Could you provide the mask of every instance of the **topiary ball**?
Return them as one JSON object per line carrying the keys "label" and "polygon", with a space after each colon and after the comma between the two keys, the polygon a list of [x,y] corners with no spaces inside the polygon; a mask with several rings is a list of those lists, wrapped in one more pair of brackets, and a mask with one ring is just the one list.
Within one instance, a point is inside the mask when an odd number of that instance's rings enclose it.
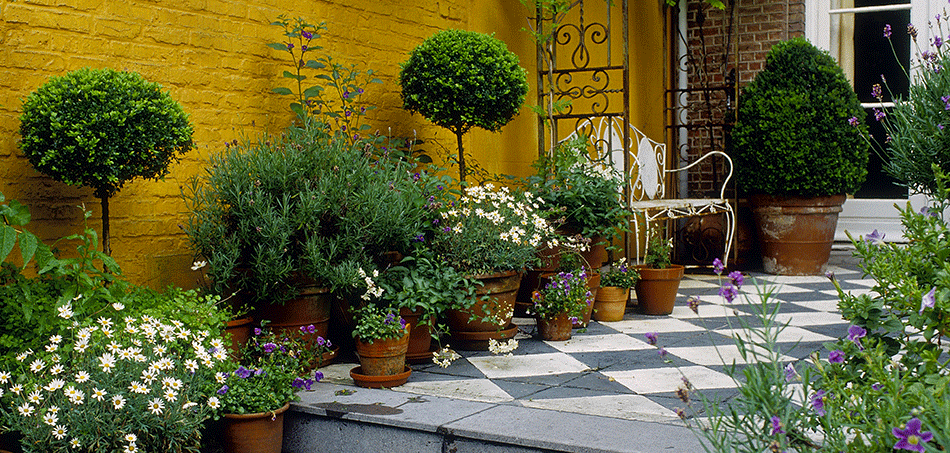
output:
{"label": "topiary ball", "polygon": [[61,77],[54,77],[27,97],[23,105],[20,148],[37,170],[65,184],[94,187],[98,197],[111,197],[128,181],[136,177],[158,179],[166,175],[168,166],[193,147],[192,128],[184,111],[159,84],[148,82],[138,73],[86,68],[71,72]]}
{"label": "topiary ball", "polygon": [[528,89],[525,70],[520,66],[518,57],[508,49],[503,42],[490,35],[460,30],[444,30],[433,35],[413,50],[408,61],[402,64],[399,76],[405,110],[419,113],[434,123],[458,133],[463,133],[475,126],[491,131],[496,131],[509,122],[517,113],[523,102]]}
{"label": "topiary ball", "polygon": [[787,196],[822,196],[853,193],[859,189],[867,174],[869,143],[863,138],[865,113],[854,91],[834,59],[826,52],[820,50],[803,38],[799,37],[775,45],[768,54],[764,68],[744,89],[739,101],[736,124],[733,131],[738,188],[740,192]]}

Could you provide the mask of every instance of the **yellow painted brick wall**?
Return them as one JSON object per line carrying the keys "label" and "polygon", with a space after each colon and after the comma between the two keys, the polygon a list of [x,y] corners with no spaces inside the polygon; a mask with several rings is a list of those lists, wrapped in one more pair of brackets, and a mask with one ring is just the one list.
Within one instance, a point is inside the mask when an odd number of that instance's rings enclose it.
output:
{"label": "yellow painted brick wall", "polygon": [[[292,119],[287,99],[270,93],[271,88],[285,84],[280,75],[286,68],[282,53],[265,46],[281,39],[281,28],[268,25],[282,14],[328,24],[319,42],[324,52],[343,64],[359,63],[377,72],[384,85],[370,85],[366,95],[377,107],[368,120],[374,127],[401,137],[416,134],[427,142],[426,149],[454,151],[454,138],[419,116],[402,111],[397,79],[399,65],[413,48],[437,30],[456,28],[493,33],[518,54],[529,73],[535,70],[534,45],[523,30],[527,10],[516,0],[336,0],[312,1],[270,0],[0,0],[0,191],[9,199],[17,199],[31,207],[33,218],[29,228],[47,242],[81,230],[81,203],[94,212],[89,225],[99,232],[100,209],[91,189],[66,186],[37,173],[17,148],[21,101],[50,77],[84,67],[107,67],[138,72],[151,81],[161,83],[191,116],[197,147],[171,168],[165,181],[132,181],[110,200],[113,256],[132,280],[156,287],[173,284],[189,287],[194,285],[187,239],[178,227],[187,215],[178,188],[191,176],[200,172],[207,156],[222,149],[224,142],[244,135],[253,136],[264,130],[279,131]],[[498,134],[477,130],[466,136],[466,148],[491,172],[524,175],[537,152],[536,118],[526,106],[518,117]],[[662,67],[656,67],[659,91],[652,75],[647,83],[654,95],[640,97],[658,112],[662,107]],[[662,19],[656,20],[645,29],[639,20],[640,32],[662,37]],[[529,75],[528,103],[535,99],[533,75]],[[662,65],[661,48],[646,48],[638,51],[658,54]],[[660,1],[647,3],[649,11],[661,11]]]}

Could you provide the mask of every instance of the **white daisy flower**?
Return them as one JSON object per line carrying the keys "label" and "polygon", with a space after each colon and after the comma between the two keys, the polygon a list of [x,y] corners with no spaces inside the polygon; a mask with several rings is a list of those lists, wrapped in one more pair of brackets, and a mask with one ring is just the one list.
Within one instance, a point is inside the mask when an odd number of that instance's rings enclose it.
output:
{"label": "white daisy flower", "polygon": [[53,437],[54,437],[59,440],[60,440],[66,437],[67,431],[66,427],[62,425],[57,425],[53,428],[52,433]]}
{"label": "white daisy flower", "polygon": [[54,413],[48,412],[42,416],[43,423],[44,423],[50,426],[52,426],[56,425],[58,421],[58,416]]}
{"label": "white daisy flower", "polygon": [[220,406],[220,402],[218,398],[213,396],[209,397],[207,402],[208,406],[212,409],[218,409]]}
{"label": "white daisy flower", "polygon": [[43,400],[43,398],[42,393],[38,390],[36,390],[32,392],[26,398],[28,402],[32,403],[37,404]]}
{"label": "white daisy flower", "polygon": [[30,371],[35,372],[33,373],[38,373],[44,369],[46,365],[44,361],[40,359],[36,359],[31,363],[29,367]]}
{"label": "white daisy flower", "polygon": [[33,406],[28,403],[24,403],[17,407],[18,413],[24,417],[28,417],[33,414],[35,410],[34,406]]}
{"label": "white daisy flower", "polygon": [[90,376],[88,372],[84,371],[79,371],[75,376],[75,381],[78,383],[83,383],[89,380]]}
{"label": "white daisy flower", "polygon": [[121,409],[125,406],[126,402],[125,398],[121,395],[114,395],[112,398],[113,407],[117,410]]}
{"label": "white daisy flower", "polygon": [[0,371],[0,383],[5,384],[9,382],[12,377],[11,373],[7,371]]}
{"label": "white daisy flower", "polygon": [[93,388],[91,396],[92,398],[97,400],[98,401],[103,401],[103,400],[107,394],[105,390],[97,388]]}
{"label": "white daisy flower", "polygon": [[147,405],[149,412],[155,415],[160,415],[164,407],[164,402],[159,398],[153,398]]}
{"label": "white daisy flower", "polygon": [[73,313],[71,303],[67,302],[67,303],[63,305],[58,307],[58,316],[64,319],[68,319],[72,317]]}

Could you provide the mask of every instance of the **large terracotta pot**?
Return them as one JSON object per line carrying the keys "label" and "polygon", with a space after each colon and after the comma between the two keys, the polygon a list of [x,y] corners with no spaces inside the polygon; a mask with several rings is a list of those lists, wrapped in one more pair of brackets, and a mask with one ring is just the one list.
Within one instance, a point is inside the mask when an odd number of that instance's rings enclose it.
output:
{"label": "large terracotta pot", "polygon": [[365,342],[360,339],[356,339],[356,350],[359,357],[362,374],[370,376],[383,376],[400,374],[404,372],[406,363],[406,356],[409,340],[409,330],[408,326],[406,333],[400,338],[380,340],[378,339],[371,342]]}
{"label": "large terracotta pot", "polygon": [[610,322],[622,321],[624,317],[626,306],[629,296],[630,291],[628,288],[614,287],[601,287],[597,293],[594,304],[594,308],[593,319],[597,321]]}
{"label": "large terracotta pot", "polygon": [[[514,313],[514,306],[522,275],[513,271],[472,277],[484,283],[476,287],[475,303],[467,309],[451,309],[446,311],[446,320],[452,340],[453,347],[462,350],[486,350],[491,339],[501,341],[513,338],[518,328],[511,323]],[[487,317],[494,318],[497,322],[482,321]]]}
{"label": "large terracotta pot", "polygon": [[410,363],[421,363],[430,361],[432,359],[431,344],[432,342],[431,329],[434,319],[429,319],[427,324],[419,325],[421,314],[419,311],[406,308],[400,308],[400,315],[406,322],[410,329],[410,333],[407,350],[406,361]]}
{"label": "large terracotta pot", "polygon": [[573,325],[573,328],[585,328],[588,326],[591,319],[594,308],[593,302],[600,287],[601,276],[599,272],[593,272],[588,277],[586,282],[588,289],[591,293],[591,302],[585,309],[582,315],[578,320],[579,322]]}
{"label": "large terracotta pot", "polygon": [[572,332],[573,326],[568,313],[562,313],[550,319],[536,317],[536,321],[539,335],[542,340],[551,341],[564,341],[569,340],[572,336]]}
{"label": "large terracotta pot", "polygon": [[669,315],[672,311],[680,282],[684,274],[684,266],[673,264],[668,268],[660,269],[649,268],[641,265],[635,267],[640,275],[635,290],[637,296],[638,306],[641,313],[649,315]]}
{"label": "large terracotta pot", "polygon": [[295,331],[312,324],[316,329],[314,339],[318,336],[327,338],[329,328],[330,308],[331,303],[329,289],[312,285],[305,285],[297,288],[297,296],[282,304],[271,304],[260,307],[258,311],[259,319],[269,321],[268,327],[276,332],[286,332]]}
{"label": "large terracotta pot", "polygon": [[758,194],[751,197],[755,221],[758,231],[758,237],[762,247],[763,267],[766,273],[785,275],[823,275],[833,244],[838,215],[842,210],[841,206],[846,199],[845,195],[808,198],[804,197],[776,196]]}
{"label": "large terracotta pot", "polygon": [[225,414],[222,419],[222,445],[226,453],[281,453],[283,434],[283,415],[289,408],[291,404],[287,403],[283,407],[272,412],[249,414]]}
{"label": "large terracotta pot", "polygon": [[594,236],[590,238],[590,246],[588,250],[580,253],[592,269],[599,270],[604,264],[607,261],[608,255],[606,250],[607,240],[604,236]]}
{"label": "large terracotta pot", "polygon": [[232,357],[240,359],[241,350],[250,338],[252,329],[253,317],[248,316],[243,318],[228,321],[225,328],[225,332],[230,340],[227,346]]}

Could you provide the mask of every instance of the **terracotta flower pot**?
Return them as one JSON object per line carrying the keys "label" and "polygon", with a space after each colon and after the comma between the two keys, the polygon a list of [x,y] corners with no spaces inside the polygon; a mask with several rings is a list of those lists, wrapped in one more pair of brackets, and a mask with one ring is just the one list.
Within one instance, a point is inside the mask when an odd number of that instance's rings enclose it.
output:
{"label": "terracotta flower pot", "polygon": [[225,328],[225,332],[229,337],[229,343],[227,343],[228,348],[232,357],[239,359],[241,350],[250,338],[252,329],[253,317],[248,316],[243,318],[228,321]]}
{"label": "terracotta flower pot", "polygon": [[763,267],[766,273],[785,275],[823,275],[829,259],[838,217],[846,197],[842,195],[822,197],[807,197],[774,196],[757,194],[751,197],[759,241],[762,246]]}
{"label": "terracotta flower pot", "polygon": [[429,361],[432,357],[431,346],[432,341],[431,328],[434,319],[429,319],[429,323],[424,325],[419,325],[421,313],[407,308],[400,308],[400,315],[406,322],[410,329],[406,358],[407,362],[414,363],[420,363]]}
{"label": "terracotta flower pot", "polygon": [[278,304],[271,304],[258,308],[258,319],[269,321],[268,327],[275,332],[291,332],[310,325],[314,325],[316,329],[313,339],[317,336],[327,338],[329,328],[330,308],[331,301],[329,289],[315,286],[303,286],[298,288],[298,295],[282,305]]}
{"label": "terracotta flower pot", "polygon": [[629,298],[630,291],[628,288],[614,287],[601,287],[596,296],[594,304],[594,308],[593,319],[597,321],[610,322],[622,321],[624,317],[627,302]]}
{"label": "terracotta flower pot", "polygon": [[547,319],[536,317],[536,321],[539,334],[542,340],[551,341],[564,341],[569,340],[572,336],[573,326],[568,313],[561,313],[553,318]]}
{"label": "terracotta flower pot", "polygon": [[225,414],[222,419],[222,445],[226,453],[281,453],[283,434],[283,415],[291,405],[288,403],[275,411],[251,414]]}
{"label": "terracotta flower pot", "polygon": [[356,339],[356,348],[363,374],[370,376],[385,376],[398,374],[404,372],[406,361],[406,356],[409,340],[409,331],[408,326],[406,332],[401,338],[381,340],[375,340],[371,343],[365,342],[360,339]]}
{"label": "terracotta flower pot", "polygon": [[637,303],[641,313],[651,315],[669,315],[672,311],[680,282],[684,274],[684,269],[682,265],[672,264],[669,268],[659,269],[648,268],[642,265],[636,267],[639,274],[639,279],[636,286]]}
{"label": "terracotta flower pot", "polygon": [[[521,275],[513,271],[484,275],[472,277],[484,284],[476,287],[476,299],[472,307],[465,309],[451,309],[446,311],[446,318],[450,331],[471,332],[484,332],[507,328],[511,321],[514,311],[514,304],[520,284]],[[482,319],[491,316],[499,321],[495,323],[482,321]]]}
{"label": "terracotta flower pot", "polygon": [[591,303],[587,305],[581,317],[579,318],[578,323],[573,325],[573,328],[586,328],[591,320],[594,307],[593,301],[599,291],[601,276],[599,272],[596,272],[589,275],[586,282],[588,289],[591,293]]}

